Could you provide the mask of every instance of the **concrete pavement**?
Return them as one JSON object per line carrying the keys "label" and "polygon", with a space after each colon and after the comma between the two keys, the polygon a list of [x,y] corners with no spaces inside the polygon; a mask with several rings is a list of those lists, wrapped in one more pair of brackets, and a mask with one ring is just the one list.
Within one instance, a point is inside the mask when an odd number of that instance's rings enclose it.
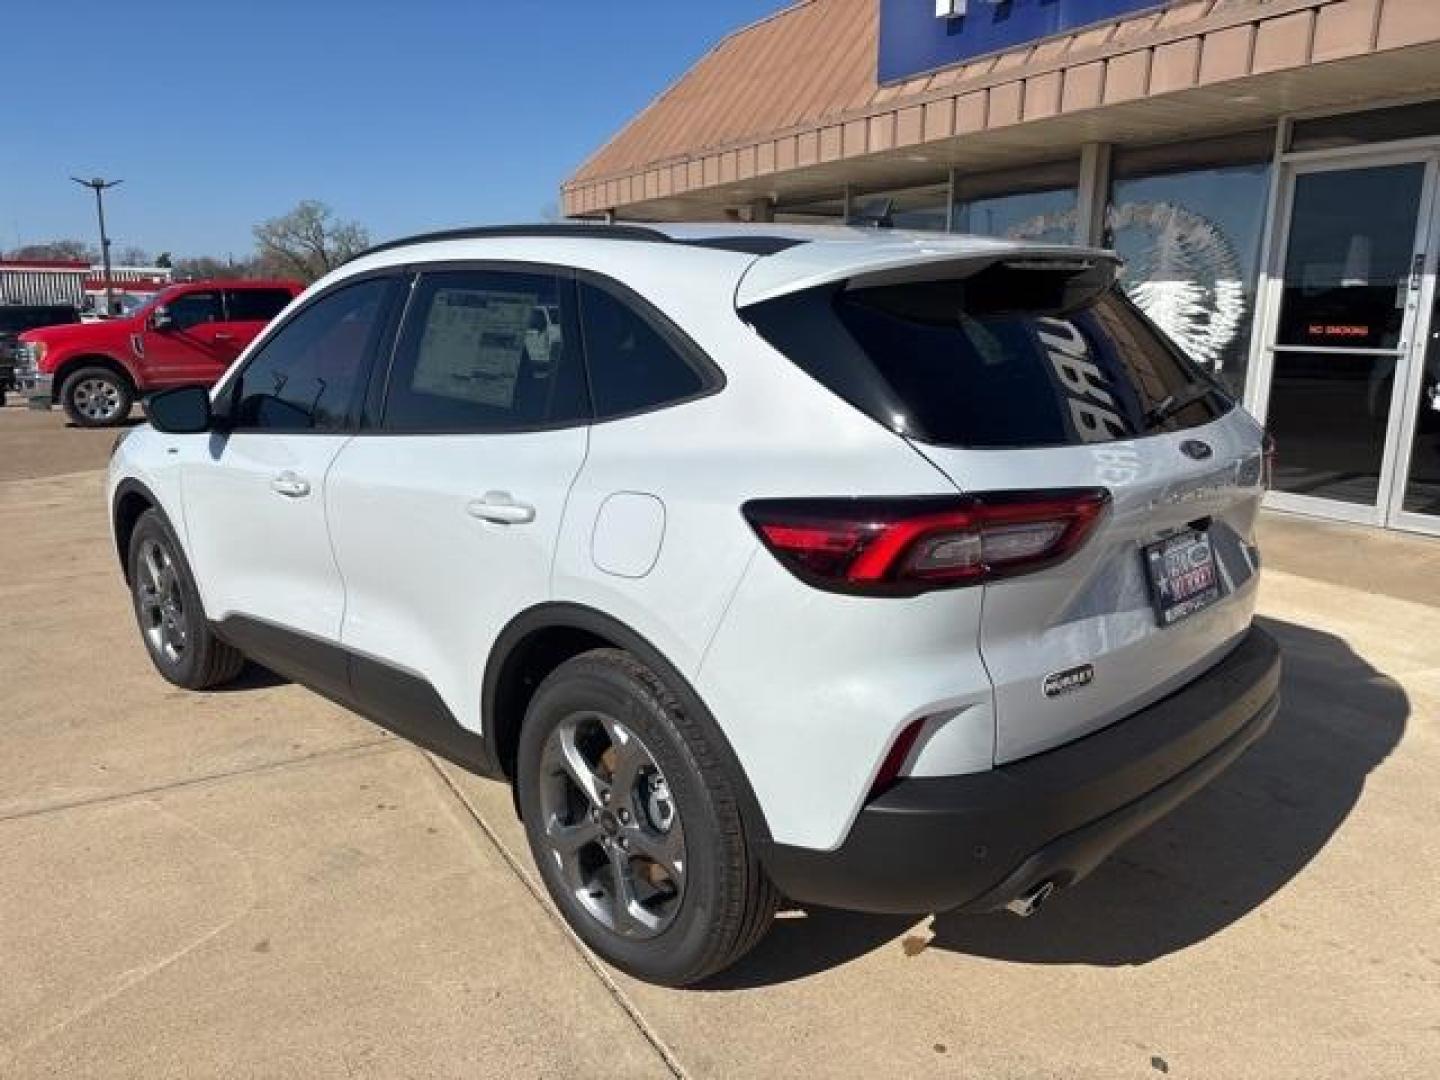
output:
{"label": "concrete pavement", "polygon": [[[1369,592],[1327,579],[1298,555],[1314,545],[1291,521],[1276,521],[1261,606],[1287,651],[1286,705],[1271,734],[1229,773],[1036,917],[882,919],[828,912],[786,912],[754,955],[704,989],[680,993],[639,984],[590,960],[537,897],[536,878],[505,788],[461,774],[305,690],[256,674],[230,690],[195,696],[164,685],[143,656],[105,530],[97,472],[0,481],[0,528],[10,572],[0,576],[0,1068],[1,1076],[724,1076],[816,1075],[1322,1077],[1427,1075],[1440,1059],[1440,929],[1434,916],[1440,817],[1440,613],[1404,583],[1440,571],[1440,547],[1406,540],[1361,546]],[[0,412],[0,461],[14,432]]]}

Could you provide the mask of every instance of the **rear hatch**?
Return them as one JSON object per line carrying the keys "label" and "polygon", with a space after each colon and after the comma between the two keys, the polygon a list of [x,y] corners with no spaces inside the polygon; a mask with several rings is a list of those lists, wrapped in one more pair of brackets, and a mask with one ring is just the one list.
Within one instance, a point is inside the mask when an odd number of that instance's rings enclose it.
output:
{"label": "rear hatch", "polygon": [[743,311],[764,337],[820,381],[906,439],[967,495],[1104,489],[1110,504],[1080,549],[1063,561],[985,583],[979,651],[995,687],[997,764],[1028,756],[1085,734],[1157,700],[1224,656],[1251,623],[1258,561],[1250,539],[1263,490],[1260,428],[1113,288],[1114,260],[1106,254],[1068,249],[985,249],[817,277],[800,275],[790,292],[773,266],[763,296]]}

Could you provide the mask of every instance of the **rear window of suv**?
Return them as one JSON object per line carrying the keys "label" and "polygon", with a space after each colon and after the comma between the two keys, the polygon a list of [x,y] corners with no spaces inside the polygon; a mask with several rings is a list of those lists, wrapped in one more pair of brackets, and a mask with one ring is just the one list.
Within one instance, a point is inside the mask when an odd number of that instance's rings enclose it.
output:
{"label": "rear window of suv", "polygon": [[1201,425],[1218,418],[1234,404],[1114,287],[1098,292],[1058,287],[1050,271],[1015,271],[998,265],[966,279],[916,282],[867,288],[825,288],[769,301],[744,312],[769,342],[826,386],[887,426],[927,443],[981,448],[1061,446],[1105,442]]}

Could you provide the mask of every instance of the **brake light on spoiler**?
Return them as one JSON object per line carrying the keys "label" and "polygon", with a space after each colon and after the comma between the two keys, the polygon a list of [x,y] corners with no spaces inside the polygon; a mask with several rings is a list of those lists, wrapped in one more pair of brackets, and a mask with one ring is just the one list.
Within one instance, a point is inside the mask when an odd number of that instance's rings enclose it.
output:
{"label": "brake light on spoiler", "polygon": [[973,585],[1034,571],[1064,561],[1083,545],[1110,501],[1106,489],[1008,491],[953,497],[758,499],[744,504],[743,513],[768,549],[796,576],[819,589],[864,595],[911,596],[936,589]]}

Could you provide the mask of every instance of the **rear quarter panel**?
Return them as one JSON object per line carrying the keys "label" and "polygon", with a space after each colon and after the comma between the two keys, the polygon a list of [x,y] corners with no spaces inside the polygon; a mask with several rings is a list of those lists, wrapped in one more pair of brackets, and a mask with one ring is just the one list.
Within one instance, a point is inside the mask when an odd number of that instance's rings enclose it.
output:
{"label": "rear quarter panel", "polygon": [[[989,684],[979,663],[975,639],[980,594],[960,591],[900,602],[835,596],[803,585],[762,548],[740,509],[748,499],[822,495],[904,495],[954,492],[953,485],[909,445],[825,390],[759,338],[735,312],[712,260],[703,279],[687,280],[679,253],[652,268],[628,268],[623,281],[668,314],[725,373],[726,385],[716,394],[680,405],[592,426],[588,457],[568,501],[553,570],[552,598],[591,607],[617,618],[647,639],[694,684],[733,747],[759,799],[775,840],[821,848],[839,844],[895,734],[919,708],[976,708],[972,762],[988,767],[993,743]],[[606,501],[624,491],[652,497],[663,504],[663,535],[658,556],[633,562],[650,568],[636,577],[607,572],[596,565],[596,525]]]}

